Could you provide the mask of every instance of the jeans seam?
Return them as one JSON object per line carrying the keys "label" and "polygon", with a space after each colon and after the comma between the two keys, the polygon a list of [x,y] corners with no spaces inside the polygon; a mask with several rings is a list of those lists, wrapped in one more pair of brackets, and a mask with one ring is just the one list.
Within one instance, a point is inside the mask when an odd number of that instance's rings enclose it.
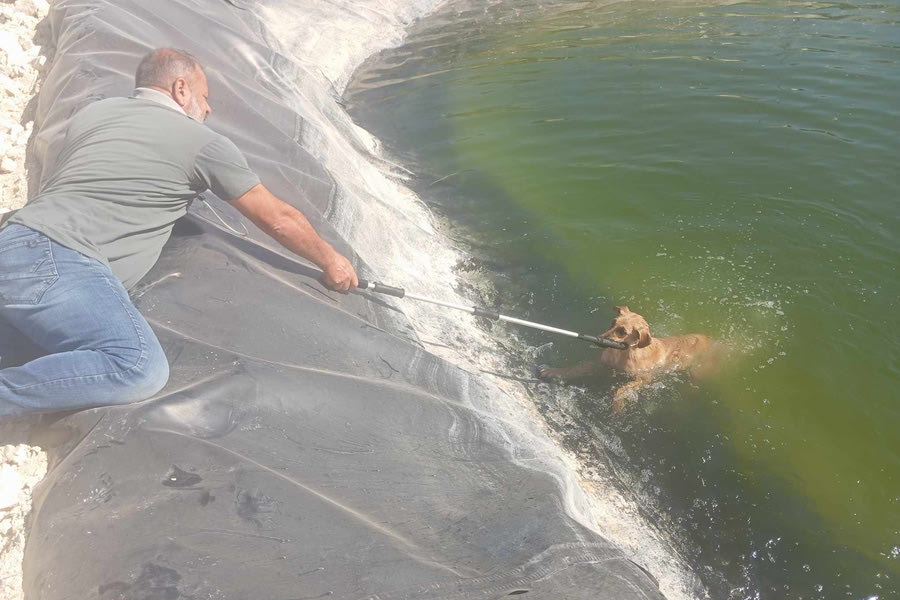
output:
{"label": "jeans seam", "polygon": [[52,268],[53,276],[52,274],[52,279],[40,293],[35,300],[34,304],[40,303],[46,293],[59,279],[59,275],[53,251],[53,242],[44,236],[47,240],[47,244],[50,255],[50,261]]}
{"label": "jeans seam", "polygon": [[[113,375],[125,375],[141,366],[147,354],[147,343],[131,312],[120,297],[115,291],[106,274],[101,272],[103,278],[107,285],[117,298],[125,311],[129,316],[140,343],[140,355],[135,363],[131,366],[124,370],[105,373],[63,378],[35,383],[24,386],[8,386],[13,390],[22,390],[43,385],[77,381],[82,379],[106,377]],[[95,265],[91,264],[92,268],[96,269]]]}
{"label": "jeans seam", "polygon": [[30,233],[24,234],[19,238],[15,238],[11,241],[7,242],[6,245],[0,246],[0,251],[4,251],[21,246],[28,244],[28,237],[39,237],[43,235],[36,231],[29,228]]}
{"label": "jeans seam", "polygon": [[[141,365],[147,353],[147,344],[140,327],[139,327],[133,314],[124,301],[114,289],[113,285],[104,273],[104,279],[109,289],[113,292],[127,314],[128,314],[135,332],[136,333],[140,343],[140,354],[136,362],[122,373],[125,373]],[[132,303],[132,309],[136,310]]]}
{"label": "jeans seam", "polygon": [[[59,278],[58,270],[56,266],[55,257],[53,253],[53,242],[41,233],[31,230],[38,238],[42,237],[46,241],[52,273],[45,276],[29,274],[30,275],[2,280],[7,282],[28,279],[41,278],[41,285],[43,289],[33,297],[25,298],[8,298],[6,303],[11,304],[24,304],[35,305],[39,304],[44,295]],[[12,243],[0,248],[0,252],[8,250],[17,247],[16,243]],[[24,241],[19,245],[27,245],[28,241]]]}

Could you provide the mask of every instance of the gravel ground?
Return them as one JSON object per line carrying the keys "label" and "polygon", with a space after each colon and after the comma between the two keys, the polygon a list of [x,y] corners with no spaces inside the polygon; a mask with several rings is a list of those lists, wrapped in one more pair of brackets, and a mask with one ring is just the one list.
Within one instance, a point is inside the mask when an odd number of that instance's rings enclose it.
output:
{"label": "gravel ground", "polygon": [[[39,42],[46,28],[38,27],[49,11],[49,4],[44,0],[0,0],[0,151],[0,214],[23,206],[28,198],[28,181],[25,156],[33,125],[33,100],[39,89],[41,72],[46,61]],[[22,562],[26,537],[26,519],[31,509],[32,488],[45,476],[47,465],[46,455],[40,448],[22,444],[6,445],[0,438],[0,600],[23,600],[22,579]]]}
{"label": "gravel ground", "polygon": [[22,444],[16,445],[0,446],[0,597],[4,600],[20,600],[24,599],[22,587],[22,563],[26,538],[26,518],[31,508],[32,489],[45,475],[47,468],[46,454],[39,448]]}
{"label": "gravel ground", "polygon": [[3,153],[0,159],[0,213],[19,208],[24,204],[28,196],[27,174],[25,157],[27,144],[32,132],[33,106],[29,104],[38,92],[41,72],[47,58],[41,52],[40,40],[46,33],[46,26],[38,34],[38,26],[49,11],[49,4],[44,0],[0,0],[0,147]]}

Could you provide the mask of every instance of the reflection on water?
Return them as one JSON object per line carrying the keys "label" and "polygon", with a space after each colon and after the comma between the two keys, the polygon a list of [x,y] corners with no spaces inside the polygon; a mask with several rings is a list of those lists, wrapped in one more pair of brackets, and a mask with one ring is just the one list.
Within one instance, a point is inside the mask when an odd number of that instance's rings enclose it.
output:
{"label": "reflection on water", "polygon": [[[472,301],[501,304],[509,313],[587,333],[605,331],[618,303],[646,315],[654,335],[708,333],[734,350],[711,381],[698,382],[679,372],[657,377],[621,415],[609,411],[609,394],[625,380],[606,372],[572,385],[534,384],[534,401],[581,457],[614,478],[670,534],[713,598],[897,598],[900,572],[900,413],[893,398],[900,379],[897,263],[900,127],[897,3],[762,2],[730,5],[657,3],[555,3],[550,6],[511,2],[473,8],[455,4],[417,26],[405,46],[376,58],[358,73],[348,96],[357,120],[385,141],[397,158],[418,174],[417,192],[447,220],[450,234],[475,257],[462,269],[471,280],[487,276],[494,290]],[[525,373],[530,362],[570,364],[595,352],[582,345],[533,332],[496,328],[509,337],[511,369]]]}

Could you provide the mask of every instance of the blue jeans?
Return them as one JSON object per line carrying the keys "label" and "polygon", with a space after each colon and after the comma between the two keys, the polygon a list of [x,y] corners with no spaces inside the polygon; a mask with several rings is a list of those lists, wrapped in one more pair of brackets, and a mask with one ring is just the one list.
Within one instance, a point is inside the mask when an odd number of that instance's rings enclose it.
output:
{"label": "blue jeans", "polygon": [[165,386],[169,373],[167,359],[153,331],[132,303],[122,284],[103,263],[56,243],[32,229],[12,223],[0,231],[0,417],[128,403],[148,398]]}

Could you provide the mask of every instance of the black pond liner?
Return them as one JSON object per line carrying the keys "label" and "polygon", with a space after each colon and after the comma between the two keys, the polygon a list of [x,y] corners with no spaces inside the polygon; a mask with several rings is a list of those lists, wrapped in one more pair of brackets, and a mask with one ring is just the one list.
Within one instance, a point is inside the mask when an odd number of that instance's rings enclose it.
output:
{"label": "black pond liner", "polygon": [[[533,436],[489,411],[497,389],[423,350],[402,314],[376,298],[330,293],[309,276],[309,267],[280,249],[227,205],[207,193],[207,198],[232,229],[221,226],[201,202],[178,224],[157,265],[132,295],[160,338],[171,364],[171,380],[160,395],[144,403],[84,411],[45,420],[41,435],[52,469],[35,491],[24,566],[26,599],[88,599],[499,598],[503,597],[612,599],[661,598],[656,582],[611,543],[569,517],[561,479],[542,468]],[[40,91],[35,152],[47,174],[72,114],[88,101],[131,93],[135,64],[153,46],[188,48],[208,67],[215,117],[211,124],[243,149],[252,167],[275,193],[292,201],[341,252],[353,254],[327,221],[336,185],[327,171],[296,142],[305,120],[282,101],[289,92],[262,82],[257,65],[284,62],[265,42],[265,32],[245,1],[58,0],[49,17],[57,52]]]}

